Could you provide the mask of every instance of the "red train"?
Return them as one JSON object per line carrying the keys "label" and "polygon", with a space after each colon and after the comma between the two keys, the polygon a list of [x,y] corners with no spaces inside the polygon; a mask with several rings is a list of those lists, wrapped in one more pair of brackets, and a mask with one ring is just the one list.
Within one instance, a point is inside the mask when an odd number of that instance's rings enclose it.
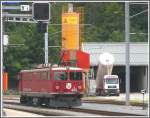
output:
{"label": "red train", "polygon": [[44,104],[50,107],[68,107],[77,106],[81,105],[81,97],[83,96],[85,87],[84,88],[85,82],[85,78],[84,74],[83,69],[74,67],[54,67],[52,68],[45,68],[29,70],[22,70],[19,75],[20,75],[19,86],[20,94],[21,94],[20,98],[20,102],[24,104],[35,105],[37,106],[40,105]]}

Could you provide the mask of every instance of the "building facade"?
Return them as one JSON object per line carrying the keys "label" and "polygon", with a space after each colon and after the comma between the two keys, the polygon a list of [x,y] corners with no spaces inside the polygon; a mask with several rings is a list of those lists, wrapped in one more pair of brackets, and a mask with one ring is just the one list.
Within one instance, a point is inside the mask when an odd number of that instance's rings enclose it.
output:
{"label": "building facade", "polygon": [[[114,43],[107,43],[91,42],[87,42],[82,44],[83,51],[84,51],[90,54],[90,63],[91,69],[94,69],[94,76],[96,79],[97,67],[99,62],[98,62],[100,54],[104,53],[105,52],[111,53],[114,56],[115,60],[113,70],[113,72],[111,73],[119,75],[120,81],[120,86],[121,92],[125,92],[125,67],[126,63],[125,53],[126,55],[125,48],[125,44],[124,42]],[[140,92],[140,90],[144,89],[148,90],[148,63],[149,59],[148,50],[148,43],[144,43],[139,42],[135,43],[130,43],[130,83],[130,91],[133,92]]]}

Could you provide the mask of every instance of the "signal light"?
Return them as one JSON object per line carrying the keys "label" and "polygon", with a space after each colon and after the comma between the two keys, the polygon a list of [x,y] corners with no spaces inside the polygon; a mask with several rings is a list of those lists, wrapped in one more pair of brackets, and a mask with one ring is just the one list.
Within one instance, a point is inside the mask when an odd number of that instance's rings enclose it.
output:
{"label": "signal light", "polygon": [[50,17],[50,4],[48,3],[33,3],[32,6],[33,10],[32,11],[32,16],[34,20],[39,21],[49,21]]}

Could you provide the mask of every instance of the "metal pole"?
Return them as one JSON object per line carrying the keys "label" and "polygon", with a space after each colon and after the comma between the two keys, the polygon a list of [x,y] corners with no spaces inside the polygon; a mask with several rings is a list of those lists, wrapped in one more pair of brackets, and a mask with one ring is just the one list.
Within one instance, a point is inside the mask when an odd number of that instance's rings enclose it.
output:
{"label": "metal pole", "polygon": [[[1,116],[3,116],[3,96],[2,98],[3,94],[3,83],[2,85],[3,81],[3,60],[2,62],[3,58],[3,33],[2,29],[3,31],[3,27],[4,23],[3,25],[4,20],[3,19],[0,21],[1,23],[1,28],[2,30],[0,31],[1,33],[0,46],[0,67],[1,65],[0,72],[0,77],[1,75],[0,79],[1,77],[0,83],[1,81],[1,95],[0,99],[1,105],[0,103],[2,111],[1,113]],[[1,13],[1,18],[2,16],[2,10],[0,11]],[[1,8],[2,7],[2,3],[0,3]]]}
{"label": "metal pole", "polygon": [[48,22],[46,26],[45,39],[45,64],[48,64]]}
{"label": "metal pole", "polygon": [[143,111],[145,109],[144,100],[144,92],[143,95]]}
{"label": "metal pole", "polygon": [[126,105],[130,105],[129,101],[130,99],[130,95],[129,97],[130,91],[130,67],[129,63],[130,61],[130,57],[129,52],[130,54],[130,49],[128,48],[130,48],[129,44],[130,40],[130,23],[129,19],[130,21],[129,16],[129,2],[125,2],[125,36],[126,50],[126,54],[125,52],[126,56]]}
{"label": "metal pole", "polygon": [[68,3],[68,12],[73,12],[73,4],[72,3]]}
{"label": "metal pole", "polygon": [[[49,22],[47,22],[46,26],[45,39],[45,64],[48,64],[48,28]],[[50,8],[49,7],[49,9],[50,9]],[[50,14],[49,13],[49,15],[50,15]]]}

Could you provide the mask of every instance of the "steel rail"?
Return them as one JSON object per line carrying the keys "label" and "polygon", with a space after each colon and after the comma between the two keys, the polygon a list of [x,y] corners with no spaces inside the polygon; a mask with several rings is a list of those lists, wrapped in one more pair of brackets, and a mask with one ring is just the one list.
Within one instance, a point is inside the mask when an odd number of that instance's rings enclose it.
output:
{"label": "steel rail", "polygon": [[[92,100],[82,99],[82,103],[91,103],[104,104],[111,104],[120,105],[124,105],[125,103],[125,101],[121,101],[109,100]],[[17,96],[13,97],[9,97],[3,96],[3,100],[5,101],[10,100],[20,100],[20,97],[19,96],[15,97]],[[136,103],[132,102],[134,103],[131,102],[131,105],[134,106],[143,106],[143,105],[142,101],[140,104],[140,102],[138,103],[134,102]],[[145,105],[146,106],[148,107],[148,105],[146,102]]]}
{"label": "steel rail", "polygon": [[[18,102],[5,102],[4,100],[4,108],[8,108],[18,110],[28,111],[27,112],[31,110],[33,112],[31,113],[35,113],[39,112],[40,114],[47,115],[53,115],[53,116],[57,115],[62,116],[66,115],[69,116],[67,115],[71,116],[69,115],[73,116],[77,116],[79,113],[80,112],[87,114],[87,113],[92,115],[92,113],[94,117],[94,115],[98,116],[96,115],[103,116],[144,116],[142,115],[141,115],[126,113],[115,112],[100,110],[85,109],[81,108],[69,108],[71,109],[65,108],[61,108],[57,109],[59,111],[55,111],[57,110],[55,109],[48,108],[43,106],[37,108],[33,106],[32,106],[23,105]],[[72,112],[71,114],[67,112]],[[63,113],[59,112],[62,111],[63,111]],[[18,107],[19,105],[20,107],[20,108]],[[49,112],[49,113],[47,112],[48,110]],[[35,111],[33,110],[36,109]],[[31,109],[30,108],[31,106]],[[38,109],[40,110],[37,110]],[[40,113],[41,112],[43,113]],[[75,113],[76,112],[78,113]],[[58,114],[55,114],[56,113]]]}
{"label": "steel rail", "polygon": [[80,112],[71,111],[73,110],[63,109],[56,109],[44,107],[36,107],[32,106],[22,105],[18,103],[10,102],[4,102],[4,108],[12,109],[26,112],[33,113],[46,116],[93,116],[96,114],[83,113],[79,111]]}

